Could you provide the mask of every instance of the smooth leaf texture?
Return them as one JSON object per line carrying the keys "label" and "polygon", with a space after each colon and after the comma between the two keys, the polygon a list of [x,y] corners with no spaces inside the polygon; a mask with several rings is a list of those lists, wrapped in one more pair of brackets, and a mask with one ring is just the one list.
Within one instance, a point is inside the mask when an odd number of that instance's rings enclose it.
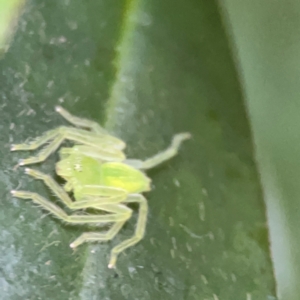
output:
{"label": "smooth leaf texture", "polygon": [[275,271],[279,299],[295,300],[299,299],[300,289],[299,283],[300,273],[299,263],[300,259],[299,244],[300,229],[299,206],[300,188],[299,184],[300,170],[299,134],[300,86],[299,82],[300,74],[300,1],[242,1],[224,1],[224,14],[227,18],[229,31],[231,32],[237,54],[239,67],[253,131],[259,169],[261,174],[265,197]]}
{"label": "smooth leaf texture", "polygon": [[[253,154],[251,136],[236,68],[217,3],[213,1],[152,0],[148,1],[66,1],[30,1],[20,23],[20,28],[9,51],[0,63],[1,135],[2,140],[0,178],[1,191],[0,214],[0,277],[1,299],[140,299],[214,300],[219,299],[275,300],[275,284],[270,256],[263,198]],[[150,208],[146,235],[142,242],[120,255],[117,271],[106,269],[111,247],[134,233],[135,215],[113,242],[81,246],[74,254],[69,247],[70,243],[88,227],[63,224],[29,201],[12,198],[9,191],[16,188],[34,191],[57,201],[42,183],[30,179],[23,172],[23,168],[13,169],[19,158],[27,157],[29,153],[9,153],[9,143],[20,142],[66,123],[54,111],[55,104],[60,104],[73,113],[97,121],[128,143],[128,157],[145,158],[158,152],[168,145],[174,133],[188,131],[192,133],[193,139],[185,143],[177,157],[148,173],[153,181],[153,189],[147,196]],[[45,162],[34,167],[54,176],[54,166],[58,156],[54,155]]]}

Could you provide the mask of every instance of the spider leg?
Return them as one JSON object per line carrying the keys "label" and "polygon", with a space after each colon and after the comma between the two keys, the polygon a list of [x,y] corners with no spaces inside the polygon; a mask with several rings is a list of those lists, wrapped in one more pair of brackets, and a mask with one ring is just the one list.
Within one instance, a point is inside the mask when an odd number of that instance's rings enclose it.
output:
{"label": "spider leg", "polygon": [[80,145],[75,145],[77,146],[69,147],[62,147],[59,151],[59,153],[60,159],[64,159],[68,157],[69,155],[74,154],[82,155],[93,158],[97,160],[103,161],[103,151],[99,151],[99,149],[95,148],[90,147],[92,146]]}
{"label": "spider leg", "polygon": [[128,198],[122,203],[132,203],[134,202],[139,203],[140,207],[139,210],[139,214],[137,223],[134,236],[133,237],[122,242],[118,245],[113,248],[111,252],[110,262],[109,263],[108,267],[110,268],[114,268],[116,264],[117,258],[118,255],[126,249],[134,245],[140,241],[143,237],[144,236],[147,219],[148,207],[147,201],[146,200],[142,195],[138,194],[133,194],[128,196]]}
{"label": "spider leg", "polygon": [[55,109],[59,114],[69,122],[74,125],[74,126],[79,127],[87,128],[96,133],[108,134],[106,133],[108,132],[97,123],[93,121],[78,117],[73,115],[66,110],[59,106],[56,106]]}
{"label": "spider leg", "polygon": [[11,145],[11,151],[28,150],[34,150],[45,144],[56,137],[57,135],[57,129],[52,130],[48,131],[41,136],[36,138],[30,142],[21,144]]}
{"label": "spider leg", "polygon": [[192,136],[191,135],[190,133],[181,133],[174,136],[171,144],[167,149],[144,161],[141,160],[129,159],[123,162],[134,167],[138,169],[149,169],[154,167],[160,164],[176,155],[180,146],[183,141],[188,139]]}
{"label": "spider leg", "polygon": [[71,248],[75,248],[85,242],[102,241],[108,241],[112,239],[113,239],[123,226],[125,222],[126,221],[122,221],[120,222],[116,222],[108,231],[104,233],[92,232],[88,232],[84,233],[78,237],[75,241],[73,241],[70,245]]}
{"label": "spider leg", "polygon": [[[110,268],[114,268],[117,260],[117,256],[126,249],[134,245],[140,241],[144,236],[147,218],[148,207],[146,199],[141,195],[135,194],[130,196],[122,203],[131,203],[136,202],[140,204],[139,214],[136,228],[135,233],[133,237],[124,241],[112,249],[110,261],[108,267]],[[105,233],[90,232],[84,233],[80,236],[73,242],[71,243],[70,247],[75,248],[81,244],[85,242],[98,241],[106,241],[110,240],[119,232],[123,225],[124,225],[125,221],[120,221],[122,222],[117,222]]]}
{"label": "spider leg", "polygon": [[75,240],[70,246],[74,248],[83,243],[89,241],[106,241],[112,239],[119,231],[127,220],[131,217],[132,210],[128,207],[120,203],[131,203],[135,202],[140,204],[138,219],[134,236],[124,241],[112,249],[109,265],[109,269],[115,267],[118,254],[137,243],[142,239],[144,235],[147,218],[148,207],[146,199],[141,194],[133,194],[128,196],[122,190],[107,187],[97,186],[84,186],[87,197],[79,201],[73,202],[66,192],[55,182],[51,176],[38,171],[26,168],[26,173],[37,179],[42,180],[51,190],[67,207],[74,210],[91,207],[109,212],[111,214],[99,215],[68,215],[58,206],[36,193],[23,191],[11,191],[12,195],[19,198],[27,199],[31,199],[38,204],[60,219],[68,223],[75,224],[96,223],[116,223],[105,233],[90,232],[84,233]]}
{"label": "spider leg", "polygon": [[112,214],[96,215],[68,215],[58,206],[36,193],[24,191],[15,191],[11,191],[12,195],[18,198],[29,199],[36,203],[40,205],[45,209],[60,219],[68,223],[75,224],[82,224],[91,223],[95,224],[106,223],[113,223],[125,221],[131,217],[132,211],[131,209],[124,205],[118,204],[102,204],[97,205],[97,209],[103,210],[111,213]]}
{"label": "spider leg", "polygon": [[55,129],[47,132],[43,135],[28,143],[20,144],[11,146],[11,151],[22,150],[33,150],[50,141],[50,143],[35,156],[25,159],[19,161],[19,165],[24,165],[36,163],[46,160],[51,153],[55,152],[64,140],[70,140],[76,143],[82,144],[87,146],[97,152],[99,157],[104,160],[115,161],[121,161],[125,159],[124,153],[120,150],[126,146],[123,142],[111,136],[107,135],[99,135],[82,129],[62,126]]}
{"label": "spider leg", "polygon": [[88,196],[78,201],[72,201],[72,200],[64,189],[50,176],[41,172],[32,169],[26,168],[25,170],[26,174],[27,174],[35,178],[35,179],[42,180],[55,195],[69,208],[73,210],[82,209],[90,207],[98,208],[99,205],[106,204],[117,204],[122,202],[127,197],[127,193],[121,189],[117,189],[110,187],[100,186],[96,186],[92,189],[98,192],[91,195],[92,194],[85,194]]}

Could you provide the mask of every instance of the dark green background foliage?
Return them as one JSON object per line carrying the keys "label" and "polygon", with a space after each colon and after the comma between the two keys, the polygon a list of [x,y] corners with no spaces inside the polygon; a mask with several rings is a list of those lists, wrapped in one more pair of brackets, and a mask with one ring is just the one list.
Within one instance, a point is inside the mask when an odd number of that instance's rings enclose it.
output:
{"label": "dark green background foliage", "polygon": [[[230,10],[227,16],[225,0],[222,11],[215,1],[177,0],[119,1],[89,0],[33,1],[28,2],[10,49],[0,63],[1,150],[0,181],[0,299],[29,299],[148,300],[153,299],[172,300],[275,300],[275,284],[268,240],[268,229],[264,204],[247,116],[234,46],[236,31],[228,37],[225,23],[237,26],[244,21],[235,19],[239,11]],[[139,244],[120,255],[116,270],[108,270],[107,265],[111,246],[132,235],[136,219],[136,214],[111,243],[82,245],[73,253],[68,244],[89,227],[65,225],[29,201],[12,198],[9,191],[16,188],[38,192],[53,201],[58,202],[42,183],[33,180],[24,174],[23,168],[13,169],[19,158],[27,157],[29,153],[10,153],[9,146],[66,123],[53,109],[58,103],[74,114],[97,121],[128,143],[127,153],[129,157],[146,158],[165,148],[175,132],[190,131],[194,137],[184,144],[178,156],[148,173],[153,181],[153,190],[146,195],[150,208],[146,236]],[[57,155],[52,155],[47,161],[34,167],[53,176]]]}

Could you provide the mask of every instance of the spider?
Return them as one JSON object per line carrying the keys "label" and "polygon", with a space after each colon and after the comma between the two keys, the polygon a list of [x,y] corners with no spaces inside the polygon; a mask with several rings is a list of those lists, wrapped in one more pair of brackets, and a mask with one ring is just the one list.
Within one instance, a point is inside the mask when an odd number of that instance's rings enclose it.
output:
{"label": "spider", "polygon": [[[96,122],[74,116],[58,105],[55,110],[74,126],[61,126],[47,132],[28,143],[12,145],[10,151],[29,150],[34,150],[45,144],[47,145],[35,156],[20,160],[18,165],[22,166],[45,161],[49,155],[57,150],[65,139],[74,142],[74,147],[62,147],[59,152],[60,159],[56,164],[56,173],[67,182],[62,188],[51,176],[29,168],[25,168],[25,173],[36,179],[42,180],[49,189],[71,210],[83,210],[89,208],[100,210],[102,214],[89,214],[85,213],[68,215],[63,209],[34,192],[11,190],[12,195],[18,198],[30,199],[63,221],[72,224],[92,224],[96,225],[113,223],[107,232],[84,232],[74,241],[69,245],[72,249],[85,242],[108,241],[114,238],[132,214],[132,210],[126,205],[130,203],[139,203],[139,209],[137,223],[134,235],[112,248],[108,268],[115,268],[118,254],[139,242],[144,236],[147,218],[148,206],[147,201],[141,193],[150,191],[150,180],[143,171],[154,167],[176,155],[182,142],[190,137],[190,133],[181,133],[174,136],[171,144],[167,149],[144,161],[133,159],[126,159],[123,149],[127,146],[123,141],[111,135]],[[73,199],[69,196],[69,192],[73,193]]]}

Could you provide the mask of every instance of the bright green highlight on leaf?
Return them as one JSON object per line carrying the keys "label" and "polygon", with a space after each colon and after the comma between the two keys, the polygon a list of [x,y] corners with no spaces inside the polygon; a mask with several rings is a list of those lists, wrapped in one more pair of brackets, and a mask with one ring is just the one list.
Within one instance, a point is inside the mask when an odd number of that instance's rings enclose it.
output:
{"label": "bright green highlight on leaf", "polygon": [[8,48],[8,43],[9,37],[14,29],[15,23],[16,20],[25,1],[23,0],[1,0],[0,3],[0,53]]}
{"label": "bright green highlight on leaf", "polygon": [[[140,170],[152,168],[177,154],[178,149],[183,141],[191,137],[189,133],[176,134],[170,147],[151,158],[144,161],[126,159],[122,151],[125,147],[125,143],[109,134],[95,122],[73,116],[61,107],[57,107],[56,111],[75,126],[89,129],[90,131],[78,128],[68,127],[59,127],[44,134],[31,142],[12,146],[10,150],[34,150],[47,143],[50,143],[35,156],[19,161],[19,165],[26,165],[44,161],[52,153],[57,150],[64,140],[70,140],[76,143],[74,147],[61,149],[60,154],[61,159],[56,166],[56,173],[66,180],[64,189],[49,176],[38,171],[26,168],[26,174],[43,181],[50,189],[69,209],[74,210],[91,208],[106,212],[106,214],[85,214],[68,215],[59,207],[36,193],[24,191],[11,191],[15,197],[32,200],[60,219],[71,224],[102,224],[113,223],[112,227],[105,233],[93,232],[84,233],[69,245],[72,249],[85,242],[92,241],[109,241],[117,234],[124,224],[132,216],[132,210],[125,204],[132,203],[138,203],[140,207],[138,219],[134,236],[122,242],[112,249],[110,261],[108,267],[113,268],[116,264],[118,254],[140,241],[144,236],[147,218],[148,208],[147,201],[140,193],[150,191],[150,179]],[[66,192],[74,191],[74,202]]]}

